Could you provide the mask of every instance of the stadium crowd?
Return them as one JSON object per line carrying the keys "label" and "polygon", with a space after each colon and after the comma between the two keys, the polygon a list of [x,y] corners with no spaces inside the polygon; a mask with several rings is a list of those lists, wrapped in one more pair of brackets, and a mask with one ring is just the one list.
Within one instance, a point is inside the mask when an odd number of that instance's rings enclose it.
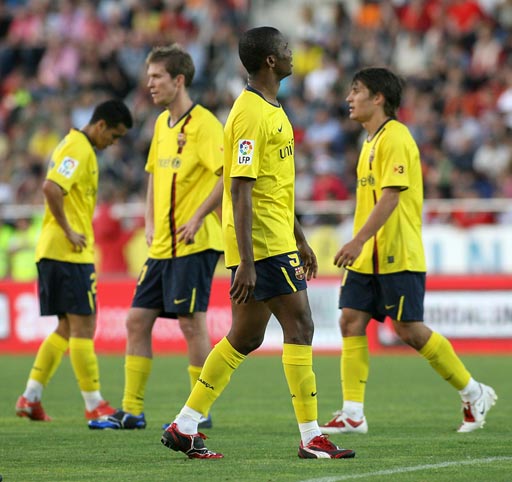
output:
{"label": "stadium crowd", "polygon": [[[279,96],[294,126],[298,200],[350,200],[355,192],[355,166],[362,136],[361,127],[348,119],[345,99],[353,72],[365,66],[388,65],[408,81],[399,117],[408,126],[421,149],[426,199],[512,198],[512,0],[361,0],[349,3],[334,0],[315,7],[300,3],[298,21],[288,33],[293,51],[294,75],[282,83]],[[101,168],[99,195],[105,209],[99,213],[105,233],[108,222],[126,238],[126,226],[119,226],[107,208],[115,202],[143,202],[145,187],[144,165],[157,112],[146,89],[145,58],[152,46],[180,42],[192,55],[197,71],[191,92],[196,100],[215,113],[223,123],[232,103],[245,84],[244,72],[237,57],[238,34],[251,25],[250,0],[17,0],[0,1],[0,204],[42,205],[41,185],[50,153],[71,126],[80,127],[86,123],[95,104],[109,97],[120,97],[131,107],[136,125],[122,141],[98,156]],[[8,257],[28,250],[36,235],[39,218],[28,219],[0,219],[0,278],[9,274]],[[496,214],[454,212],[447,215],[429,213],[429,221],[449,221],[461,226],[496,222]]]}

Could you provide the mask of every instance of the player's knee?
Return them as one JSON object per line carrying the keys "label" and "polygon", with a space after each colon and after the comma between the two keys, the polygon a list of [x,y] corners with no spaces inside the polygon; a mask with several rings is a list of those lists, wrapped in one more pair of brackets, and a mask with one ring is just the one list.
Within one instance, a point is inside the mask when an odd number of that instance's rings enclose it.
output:
{"label": "player's knee", "polygon": [[410,346],[416,350],[418,350],[421,348],[421,344],[419,339],[417,335],[414,331],[405,329],[397,329],[396,332],[399,338],[406,344]]}
{"label": "player's knee", "polygon": [[419,350],[423,347],[430,336],[431,330],[422,323],[420,322],[410,322],[404,323],[398,322],[394,322],[395,332],[402,341],[416,350]]}
{"label": "player's knee", "polygon": [[362,336],[366,335],[366,324],[363,319],[363,321],[355,317],[347,316],[346,317],[344,313],[340,320],[340,324],[341,332],[343,337]]}
{"label": "player's knee", "polygon": [[138,338],[146,335],[151,332],[151,326],[146,323],[138,317],[134,316],[128,316],[125,323],[127,334],[129,338]]}
{"label": "player's knee", "polygon": [[311,345],[313,337],[314,331],[314,324],[312,318],[308,316],[309,317],[303,317],[297,320],[297,324],[294,326],[284,326],[284,337],[285,343],[295,344],[300,345]]}
{"label": "player's knee", "polygon": [[230,339],[228,338],[233,347],[240,353],[244,355],[247,355],[253,351],[257,349],[262,345],[264,338],[263,336],[255,335],[251,337],[245,337],[242,339],[236,338],[238,339]]}

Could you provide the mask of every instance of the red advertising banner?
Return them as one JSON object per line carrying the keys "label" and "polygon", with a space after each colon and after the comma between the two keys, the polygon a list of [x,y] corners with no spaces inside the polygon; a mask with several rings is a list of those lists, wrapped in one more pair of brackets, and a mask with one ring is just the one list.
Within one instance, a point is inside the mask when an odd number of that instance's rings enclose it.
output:
{"label": "red advertising banner", "polygon": [[[432,276],[428,277],[425,304],[425,322],[433,329],[448,337],[458,352],[473,353],[512,353],[512,276]],[[56,317],[40,317],[36,284],[0,281],[0,353],[35,353],[41,342],[56,326]],[[100,279],[98,286],[98,318],[95,342],[97,351],[101,353],[125,353],[125,321],[135,286],[135,279]],[[341,338],[338,325],[339,313],[337,306],[339,287],[339,278],[326,277],[311,281],[308,291],[315,324],[315,336],[313,342],[315,352],[338,353],[341,347]],[[229,331],[231,320],[228,278],[217,278],[213,285],[207,320],[212,342],[216,343]],[[153,348],[156,353],[186,353],[186,344],[176,320],[158,319],[153,330]],[[370,324],[368,335],[371,352],[403,350],[403,346],[396,337],[389,322],[382,324],[374,322]],[[282,340],[281,329],[275,320],[271,320],[261,351],[280,352]]]}
{"label": "red advertising banner", "polygon": [[[32,353],[37,350],[41,342],[56,327],[56,317],[40,317],[36,283],[18,283],[3,281],[0,284],[0,353]],[[99,280],[98,285],[98,311],[95,344],[97,352],[125,353],[125,321],[131,302],[136,281],[132,279],[118,279],[114,280]],[[207,321],[213,343],[217,342],[226,334],[230,327],[231,313],[228,293],[229,279],[219,279],[213,284]],[[178,353],[186,351],[186,344],[176,320],[157,319],[153,332],[153,347],[156,352]]]}

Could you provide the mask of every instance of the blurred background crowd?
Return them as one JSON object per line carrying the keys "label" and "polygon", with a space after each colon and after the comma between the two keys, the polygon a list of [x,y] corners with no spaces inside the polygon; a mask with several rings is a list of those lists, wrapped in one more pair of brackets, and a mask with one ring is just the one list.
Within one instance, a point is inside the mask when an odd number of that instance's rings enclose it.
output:
{"label": "blurred background crowd", "polygon": [[[28,280],[35,275],[32,255],[40,221],[32,207],[43,205],[41,187],[50,153],[71,127],[81,128],[89,119],[95,104],[108,97],[124,98],[134,114],[135,125],[126,138],[98,155],[101,168],[99,202],[95,223],[98,246],[106,245],[112,254],[103,258],[101,272],[131,272],[130,256],[119,255],[129,242],[136,252],[141,241],[133,238],[143,223],[140,216],[122,216],[111,207],[144,202],[146,176],[143,169],[158,109],[154,107],[146,89],[145,58],[152,46],[179,42],[191,53],[197,69],[191,96],[211,110],[224,122],[232,103],[245,85],[245,74],[238,57],[238,33],[255,24],[273,24],[289,36],[294,58],[294,75],[282,83],[279,96],[294,126],[298,201],[352,200],[355,190],[355,167],[363,133],[359,125],[349,120],[345,100],[353,73],[364,66],[388,65],[407,80],[399,119],[407,124],[421,149],[426,199],[504,199],[512,197],[512,0],[358,0],[309,2],[272,0],[0,0],[0,207],[9,205],[0,218],[0,276]],[[426,222],[450,222],[462,227],[508,221],[491,210],[438,212],[432,210],[426,213]],[[303,216],[304,223],[340,223],[340,216]],[[29,206],[31,216],[19,215],[14,206]],[[264,17],[271,6],[282,14]]]}

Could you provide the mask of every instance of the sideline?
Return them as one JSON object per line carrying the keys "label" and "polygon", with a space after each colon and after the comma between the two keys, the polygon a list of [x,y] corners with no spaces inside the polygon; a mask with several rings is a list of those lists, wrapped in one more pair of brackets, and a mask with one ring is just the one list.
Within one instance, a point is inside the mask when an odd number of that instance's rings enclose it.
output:
{"label": "sideline", "polygon": [[499,457],[492,457],[458,461],[444,462],[436,464],[429,464],[407,467],[400,467],[393,469],[383,470],[371,472],[349,475],[317,478],[304,480],[299,482],[337,482],[385,475],[389,475],[426,470],[436,469],[458,465],[469,465],[486,464],[501,461],[512,461],[512,456],[503,456]]}

